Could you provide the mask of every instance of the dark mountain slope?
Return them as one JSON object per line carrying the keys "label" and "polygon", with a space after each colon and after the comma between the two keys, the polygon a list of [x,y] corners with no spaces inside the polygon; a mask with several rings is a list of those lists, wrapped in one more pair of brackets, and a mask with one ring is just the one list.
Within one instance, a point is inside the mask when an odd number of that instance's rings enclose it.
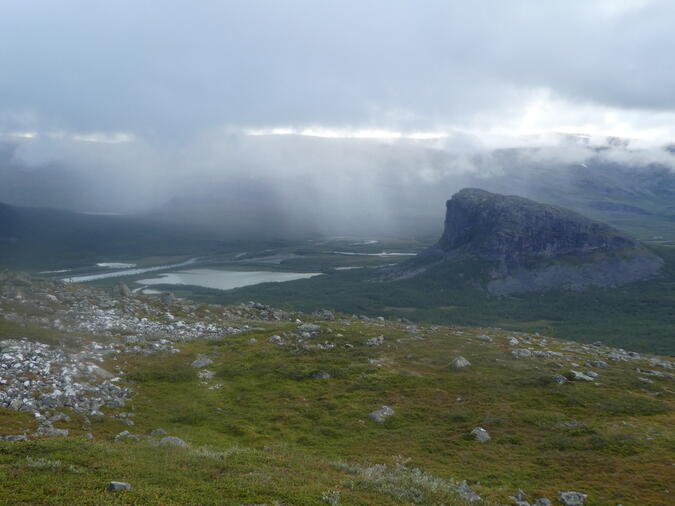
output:
{"label": "dark mountain slope", "polygon": [[594,221],[567,209],[538,203],[521,197],[500,195],[477,189],[464,189],[448,200],[444,232],[438,243],[411,260],[393,269],[392,278],[413,277],[447,263],[459,264],[464,261],[479,261],[484,263],[480,273],[486,276],[486,287],[489,292],[499,295],[557,289],[581,290],[590,286],[613,287],[656,275],[664,262],[636,241],[605,224]]}

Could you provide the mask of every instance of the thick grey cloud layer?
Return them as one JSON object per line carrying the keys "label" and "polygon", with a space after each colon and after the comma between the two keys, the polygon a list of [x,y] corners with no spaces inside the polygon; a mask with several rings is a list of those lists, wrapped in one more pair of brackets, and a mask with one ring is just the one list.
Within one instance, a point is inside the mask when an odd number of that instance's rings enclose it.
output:
{"label": "thick grey cloud layer", "polygon": [[[378,231],[396,227],[402,220],[442,215],[443,201],[464,184],[524,191],[547,170],[557,179],[590,159],[601,165],[623,164],[639,171],[654,164],[672,168],[674,155],[662,149],[634,150],[621,147],[599,153],[574,138],[541,136],[547,132],[586,132],[597,136],[616,135],[663,143],[675,140],[674,2],[666,0],[475,0],[265,0],[161,0],[1,0],[0,5],[0,201],[86,210],[134,212],[171,207],[199,220],[224,221],[222,216],[255,213],[261,201],[286,212],[290,224],[309,221],[323,231],[341,232],[362,226]],[[545,150],[491,151],[497,148],[542,146]],[[376,139],[359,138],[368,130],[381,130]],[[282,131],[303,135],[252,135]],[[410,138],[439,133],[438,140]]]}
{"label": "thick grey cloud layer", "polygon": [[78,132],[127,132],[158,141],[218,126],[247,127],[324,124],[341,126],[422,129],[495,121],[516,113],[529,101],[534,90],[545,89],[574,104],[598,104],[619,108],[671,111],[675,108],[675,71],[673,67],[675,3],[665,0],[541,1],[537,0],[456,2],[450,1],[355,0],[181,1],[118,0],[114,2],[74,0],[48,1],[4,0],[0,6],[0,130],[62,130]]}

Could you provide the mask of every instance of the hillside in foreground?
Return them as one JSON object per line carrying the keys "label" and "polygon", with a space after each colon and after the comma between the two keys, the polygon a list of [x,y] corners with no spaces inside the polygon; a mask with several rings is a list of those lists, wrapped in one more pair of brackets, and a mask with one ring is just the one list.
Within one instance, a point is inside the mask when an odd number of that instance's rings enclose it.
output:
{"label": "hillside in foreground", "polygon": [[[445,327],[321,312],[314,315],[286,312],[253,303],[226,307],[162,298],[112,296],[99,290],[4,274],[0,283],[0,371],[1,382],[0,496],[10,504],[459,504],[514,504],[519,488],[524,494],[521,504],[570,504],[584,494],[586,505],[669,504],[675,444],[673,362],[596,344],[579,344],[533,334],[513,333],[498,329]],[[111,480],[131,484],[130,491],[105,492]]]}

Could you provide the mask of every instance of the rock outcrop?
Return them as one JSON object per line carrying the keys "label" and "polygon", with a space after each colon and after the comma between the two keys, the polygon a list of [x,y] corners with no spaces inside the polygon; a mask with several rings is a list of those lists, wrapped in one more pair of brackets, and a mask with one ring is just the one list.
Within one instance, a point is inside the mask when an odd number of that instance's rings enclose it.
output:
{"label": "rock outcrop", "polygon": [[663,260],[649,251],[638,242],[606,224],[594,221],[567,209],[538,203],[521,197],[500,195],[477,189],[463,189],[448,200],[444,232],[438,243],[400,267],[405,277],[417,275],[440,263],[467,260],[480,260],[484,265],[482,273],[486,278],[485,286],[489,292],[499,295],[556,289],[582,290],[592,286],[613,287],[656,275],[663,265]]}

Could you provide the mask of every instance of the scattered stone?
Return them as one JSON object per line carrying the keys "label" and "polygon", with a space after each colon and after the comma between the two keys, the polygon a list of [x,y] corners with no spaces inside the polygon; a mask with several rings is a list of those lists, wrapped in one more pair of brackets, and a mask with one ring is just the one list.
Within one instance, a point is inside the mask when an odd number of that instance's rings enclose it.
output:
{"label": "scattered stone", "polygon": [[69,435],[69,429],[59,429],[55,428],[50,424],[40,425],[34,434],[34,436],[53,437],[65,437]]}
{"label": "scattered stone", "polygon": [[458,370],[471,366],[471,364],[467,359],[462,356],[458,356],[451,361],[450,366],[452,368]]}
{"label": "scattered stone", "polygon": [[22,435],[12,435],[0,436],[0,440],[8,441],[9,442],[13,442],[28,441],[28,436],[24,434]]}
{"label": "scattered stone", "polygon": [[114,437],[114,441],[116,442],[123,441],[139,441],[140,437],[125,430],[121,432]]}
{"label": "scattered stone", "polygon": [[331,378],[330,374],[324,371],[316,371],[311,374],[312,379],[326,380]]}
{"label": "scattered stone", "polygon": [[565,384],[568,381],[566,377],[562,375],[558,374],[554,375],[551,378],[556,384],[561,385]]}
{"label": "scattered stone", "polygon": [[583,506],[585,500],[587,495],[579,492],[573,491],[559,491],[559,501],[565,506]]}
{"label": "scattered stone", "polygon": [[68,422],[72,419],[69,416],[63,413],[60,412],[55,414],[51,417],[49,419],[50,422],[56,422],[63,421]]}
{"label": "scattered stone", "polygon": [[329,310],[325,309],[322,309],[314,313],[317,316],[325,320],[334,320],[335,316],[333,312]]}
{"label": "scattered stone", "polygon": [[190,365],[194,368],[203,368],[213,363],[214,362],[210,359],[205,357],[201,357],[194,360]]}
{"label": "scattered stone", "polygon": [[481,335],[477,337],[477,339],[483,342],[490,343],[492,342],[492,338],[490,336],[486,335]]}
{"label": "scattered stone", "polygon": [[538,498],[533,504],[532,506],[551,506],[552,504],[550,500],[546,498]]}
{"label": "scattered stone", "polygon": [[174,436],[165,436],[160,439],[158,443],[159,446],[178,447],[187,447],[188,445],[186,442],[179,438]]}
{"label": "scattered stone", "polygon": [[378,423],[382,423],[386,421],[390,417],[394,415],[394,410],[385,405],[378,409],[370,413],[368,416],[370,419]]}
{"label": "scattered stone", "polygon": [[507,342],[509,346],[516,346],[520,344],[520,341],[516,338],[514,336],[510,336],[507,338]]}
{"label": "scattered stone", "polygon": [[475,427],[471,432],[472,435],[474,435],[475,439],[480,442],[483,443],[487,442],[491,440],[491,436],[489,434],[487,430],[481,427]]}
{"label": "scattered stone", "polygon": [[609,367],[607,363],[607,362],[600,360],[596,360],[592,362],[591,361],[591,365],[594,367],[599,368],[607,368]]}
{"label": "scattered stone", "polygon": [[572,370],[567,375],[568,379],[572,380],[573,381],[593,381],[593,378],[581,372]]}
{"label": "scattered stone", "polygon": [[321,326],[314,324],[307,323],[303,324],[298,327],[298,331],[302,333],[307,332],[305,333],[313,334],[317,333],[321,330]]}
{"label": "scattered stone", "polygon": [[274,336],[271,336],[266,340],[270,343],[276,344],[280,344],[282,343],[282,339],[281,337],[277,335],[272,335]]}
{"label": "scattered stone", "polygon": [[150,433],[151,436],[162,436],[167,435],[167,433],[164,429],[160,428],[157,428],[150,431]]}
{"label": "scattered stone", "polygon": [[457,486],[455,490],[462,500],[468,502],[474,502],[481,501],[481,497],[469,487],[466,481],[463,481]]}
{"label": "scattered stone", "polygon": [[586,371],[584,374],[592,378],[596,378],[600,375],[594,371],[588,370],[590,371]]}
{"label": "scattered stone", "polygon": [[521,349],[516,349],[511,352],[514,357],[519,358],[528,358],[532,357],[532,353],[529,349],[519,348]]}
{"label": "scattered stone", "polygon": [[129,491],[133,488],[132,487],[129,483],[125,482],[111,481],[106,489],[109,492],[116,492]]}
{"label": "scattered stone", "polygon": [[382,345],[384,341],[384,336],[380,335],[381,336],[374,337],[366,340],[364,344],[367,346],[372,346],[370,347],[378,346]]}

